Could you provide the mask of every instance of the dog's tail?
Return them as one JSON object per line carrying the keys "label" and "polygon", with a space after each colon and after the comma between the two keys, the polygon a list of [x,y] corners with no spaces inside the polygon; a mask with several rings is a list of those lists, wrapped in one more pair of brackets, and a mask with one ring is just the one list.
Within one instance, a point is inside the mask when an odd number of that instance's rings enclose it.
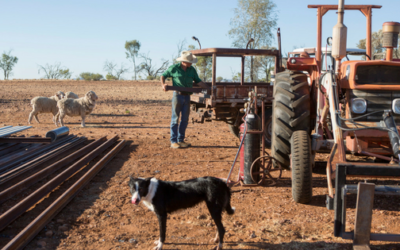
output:
{"label": "dog's tail", "polygon": [[231,197],[231,193],[229,189],[229,187],[227,191],[228,193],[228,197],[225,207],[225,211],[226,209],[227,214],[232,215],[233,215],[235,211],[235,207],[231,207],[230,201]]}

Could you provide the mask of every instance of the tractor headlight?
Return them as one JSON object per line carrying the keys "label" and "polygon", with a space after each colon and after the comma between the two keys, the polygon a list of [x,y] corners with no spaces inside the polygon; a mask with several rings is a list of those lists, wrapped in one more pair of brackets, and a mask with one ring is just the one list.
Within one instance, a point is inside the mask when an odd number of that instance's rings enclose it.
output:
{"label": "tractor headlight", "polygon": [[361,98],[354,98],[352,99],[351,100],[351,108],[352,112],[358,114],[362,114],[366,112],[367,110],[367,103],[365,99]]}
{"label": "tractor headlight", "polygon": [[400,114],[400,99],[394,99],[392,105],[392,109],[394,113],[399,114]]}

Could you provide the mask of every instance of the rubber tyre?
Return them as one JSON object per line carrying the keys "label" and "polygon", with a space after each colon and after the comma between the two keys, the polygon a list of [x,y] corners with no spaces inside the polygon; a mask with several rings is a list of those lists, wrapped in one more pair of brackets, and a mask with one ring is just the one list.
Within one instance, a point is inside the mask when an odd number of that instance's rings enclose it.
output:
{"label": "rubber tyre", "polygon": [[291,142],[291,146],[292,180],[292,196],[295,202],[298,203],[306,204],[310,202],[312,197],[312,170],[311,147],[311,143],[310,138],[308,132],[304,131],[295,131],[292,136]]}
{"label": "rubber tyre", "polygon": [[266,139],[265,140],[265,147],[267,148],[271,148],[272,130],[272,110],[271,108],[267,108],[265,111],[265,130],[266,128],[265,135]]}
{"label": "rubber tyre", "polygon": [[301,72],[296,72],[287,70],[277,74],[276,81],[273,92],[274,99],[273,104],[272,127],[271,150],[272,157],[273,157],[280,162],[282,167],[286,169],[290,169],[290,160],[289,156],[291,151],[290,140],[294,132],[298,130],[303,130],[310,133],[310,93],[307,79],[307,75]]}
{"label": "rubber tyre", "polygon": [[239,138],[239,136],[240,128],[237,126],[230,124],[228,124],[229,130],[231,133],[232,134],[238,138]]}

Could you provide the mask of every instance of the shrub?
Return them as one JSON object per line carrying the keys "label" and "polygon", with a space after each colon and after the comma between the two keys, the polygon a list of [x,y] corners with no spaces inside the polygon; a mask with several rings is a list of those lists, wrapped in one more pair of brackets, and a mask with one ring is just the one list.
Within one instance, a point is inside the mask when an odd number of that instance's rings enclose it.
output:
{"label": "shrub", "polygon": [[109,80],[118,80],[118,78],[117,77],[113,75],[108,73],[106,76],[106,79]]}
{"label": "shrub", "polygon": [[80,78],[81,78],[88,81],[91,80],[98,81],[104,78],[102,75],[97,73],[84,72],[80,74]]}

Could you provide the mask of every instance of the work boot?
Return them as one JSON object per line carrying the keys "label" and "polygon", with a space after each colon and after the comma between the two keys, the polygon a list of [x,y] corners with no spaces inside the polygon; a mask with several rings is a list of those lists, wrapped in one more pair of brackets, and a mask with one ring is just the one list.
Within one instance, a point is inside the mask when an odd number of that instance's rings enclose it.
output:
{"label": "work boot", "polygon": [[171,143],[171,148],[176,149],[180,148],[181,147],[180,144],[175,142],[176,143]]}
{"label": "work boot", "polygon": [[178,144],[179,144],[181,148],[186,148],[192,145],[190,143],[182,142],[178,142]]}

